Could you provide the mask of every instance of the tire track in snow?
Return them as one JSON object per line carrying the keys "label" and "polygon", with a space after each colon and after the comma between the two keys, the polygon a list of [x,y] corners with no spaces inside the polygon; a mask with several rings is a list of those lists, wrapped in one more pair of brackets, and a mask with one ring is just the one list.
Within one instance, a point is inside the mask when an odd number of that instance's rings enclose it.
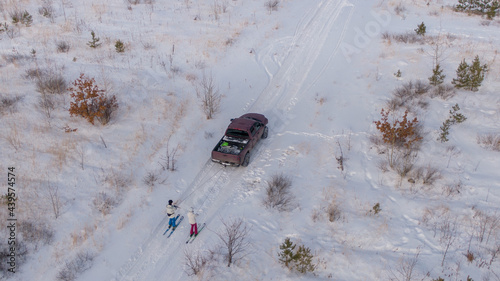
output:
{"label": "tire track in snow", "polygon": [[[306,17],[307,21],[299,23],[291,43],[284,60],[276,74],[272,75],[262,56],[257,56],[257,61],[264,69],[268,74],[270,78],[270,82],[263,92],[251,106],[249,111],[258,112],[265,112],[270,109],[274,109],[284,114],[291,109],[290,104],[294,106],[294,99],[299,93],[305,81],[325,46],[331,31],[333,30],[336,24],[342,26],[336,46],[333,49],[326,63],[307,88],[300,94],[307,94],[307,90],[311,87],[324,72],[328,64],[337,53],[339,49],[341,41],[347,29],[353,10],[354,6],[346,0],[340,1],[322,1],[312,13],[306,13]],[[339,22],[340,15],[345,8],[349,9],[347,19],[343,22]],[[273,53],[266,47],[265,54]],[[279,39],[277,45],[280,45],[283,39]],[[277,47],[273,43],[270,47]]]}
{"label": "tire track in snow", "polygon": [[[167,239],[163,234],[168,224],[168,219],[165,215],[163,219],[124,266],[122,266],[114,280],[133,281],[140,280],[144,280],[144,275],[149,273],[151,265],[157,264],[161,259],[172,244],[179,244],[174,239],[170,238]],[[187,200],[195,190],[200,189],[208,184],[212,184],[213,180],[217,183],[220,178],[224,178],[224,173],[214,178],[220,171],[220,169],[212,169],[217,166],[209,158],[208,160],[189,186],[190,188],[185,189],[178,198]],[[203,193],[208,196],[206,193],[214,193],[214,189],[210,188]]]}
{"label": "tire track in snow", "polygon": [[[352,7],[347,0],[337,1],[323,0],[315,8],[308,11],[302,18],[297,28],[281,64],[275,57],[271,59],[277,69],[275,76],[266,64],[273,48],[289,39],[279,39],[269,48],[264,50],[264,56],[257,55],[260,64],[268,74],[270,82],[254,103],[250,106],[249,111],[264,113],[278,119],[284,116],[276,116],[271,110],[277,109],[282,112],[291,109],[290,104],[294,105],[294,99],[298,94],[323,49],[330,33],[336,23],[342,26],[339,39],[326,64],[313,80],[313,84],[324,71],[331,59],[337,52],[352,13],[352,8],[346,21],[339,23],[338,20],[342,10],[347,7]],[[181,247],[185,244],[181,241],[185,236],[175,235],[167,240],[162,234],[167,224],[167,218],[165,217],[127,263],[118,272],[117,277],[113,280],[158,280],[167,276],[175,278],[171,273],[176,272],[181,275],[178,269],[178,264],[182,258],[176,258],[177,263],[167,259],[171,255],[182,255]],[[205,217],[210,219],[207,224],[215,218],[214,214],[226,204],[233,195],[235,185],[247,171],[240,169],[226,169],[215,181],[214,186],[203,191],[201,196],[209,197],[202,203],[201,210]],[[194,189],[199,188],[205,178],[210,177],[213,165],[209,159],[197,175],[190,186],[182,193],[181,198],[191,193]],[[253,153],[254,157],[260,155],[262,146],[258,145]],[[223,179],[223,183],[219,185],[219,179]],[[267,141],[272,141],[272,137]]]}

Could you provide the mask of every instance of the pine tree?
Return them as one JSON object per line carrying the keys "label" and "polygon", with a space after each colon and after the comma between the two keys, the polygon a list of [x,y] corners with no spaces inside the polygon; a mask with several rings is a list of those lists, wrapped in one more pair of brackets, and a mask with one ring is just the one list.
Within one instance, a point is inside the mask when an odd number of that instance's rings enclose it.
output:
{"label": "pine tree", "polygon": [[309,248],[306,247],[301,245],[298,249],[297,251],[298,259],[295,265],[295,269],[299,272],[301,273],[312,272],[314,271],[315,267],[313,263],[313,255],[309,252],[311,252]]}
{"label": "pine tree", "polygon": [[495,17],[497,13],[500,9],[500,1],[493,1],[490,6],[487,10],[486,12],[487,18],[491,20],[492,19]]}
{"label": "pine tree", "polygon": [[283,243],[280,247],[281,252],[278,253],[279,259],[279,261],[283,263],[287,268],[290,268],[292,263],[297,260],[298,256],[294,251],[296,245],[287,237]]}
{"label": "pine tree", "polygon": [[462,123],[466,121],[467,119],[464,115],[458,112],[460,109],[459,104],[455,104],[449,112],[450,114],[449,118],[442,123],[444,124],[440,127],[441,131],[440,135],[438,139],[440,141],[443,143],[448,141],[449,130],[451,126],[457,123]]}
{"label": "pine tree", "polygon": [[459,4],[456,5],[455,8],[460,11],[470,11],[474,6],[473,2],[477,0],[458,0]]}
{"label": "pine tree", "polygon": [[418,36],[419,35],[424,36],[426,32],[426,27],[423,21],[420,25],[419,24],[415,30],[414,30]]}
{"label": "pine tree", "polygon": [[478,89],[481,85],[483,80],[484,80],[484,74],[487,70],[487,64],[481,65],[479,58],[479,56],[476,56],[469,69],[470,77],[470,85],[469,90],[474,91],[478,91]]}
{"label": "pine tree", "polygon": [[121,40],[117,40],[115,43],[115,46],[116,52],[121,53],[123,53],[125,51],[125,47],[123,42]]}
{"label": "pine tree", "polygon": [[92,40],[87,43],[91,48],[96,48],[100,46],[102,44],[97,42],[101,41],[99,40],[101,39],[95,36],[95,32],[93,31],[91,31]]}
{"label": "pine tree", "polygon": [[433,70],[433,74],[432,76],[428,78],[430,82],[431,85],[436,86],[437,86],[443,83],[445,77],[446,77],[443,73],[442,75],[443,70],[441,69],[439,64],[437,64],[435,68]]}
{"label": "pine tree", "polygon": [[456,71],[457,75],[457,78],[452,79],[452,84],[454,84],[456,88],[463,88],[468,89],[470,84],[471,76],[469,69],[469,65],[465,62],[465,59],[463,59]]}

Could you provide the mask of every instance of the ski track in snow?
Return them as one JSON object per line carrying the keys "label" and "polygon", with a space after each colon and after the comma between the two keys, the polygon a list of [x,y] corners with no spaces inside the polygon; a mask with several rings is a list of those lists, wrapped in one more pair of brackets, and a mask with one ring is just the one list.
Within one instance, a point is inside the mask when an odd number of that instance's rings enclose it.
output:
{"label": "ski track in snow", "polygon": [[[277,133],[281,130],[278,126],[273,126],[286,119],[286,115],[297,103],[299,93],[307,94],[307,89],[313,86],[336,54],[353,12],[353,5],[346,0],[340,1],[333,1],[323,0],[315,8],[306,12],[297,26],[294,36],[279,39],[269,46],[257,52],[256,59],[258,64],[262,67],[269,77],[268,85],[255,101],[244,108],[250,112],[263,112],[274,123],[270,124],[270,131]],[[241,178],[250,171],[239,168],[226,167],[213,163],[209,159],[190,185],[179,197],[184,202],[183,206],[199,206],[196,211],[201,214],[199,220],[207,223],[207,229],[212,219],[217,219],[215,215],[219,209],[229,202],[235,190],[241,189]],[[166,228],[168,219],[165,217],[124,266],[120,268],[113,280],[133,281],[138,280],[159,280],[165,277],[167,272],[174,272],[168,267],[173,266],[168,256],[183,254],[184,241],[185,235],[180,235],[187,227],[187,223],[183,223],[172,237],[168,238],[162,235]],[[337,40],[328,60],[323,62],[323,66],[308,85],[304,85],[317,59],[324,48],[331,31],[336,26],[341,26],[340,36]],[[265,153],[262,149],[262,145],[257,145],[252,154],[252,160],[257,159],[260,154]],[[287,50],[278,58],[276,48],[282,52],[283,48]],[[271,142],[275,136],[271,135],[267,141]],[[339,15],[347,15],[346,19]]]}

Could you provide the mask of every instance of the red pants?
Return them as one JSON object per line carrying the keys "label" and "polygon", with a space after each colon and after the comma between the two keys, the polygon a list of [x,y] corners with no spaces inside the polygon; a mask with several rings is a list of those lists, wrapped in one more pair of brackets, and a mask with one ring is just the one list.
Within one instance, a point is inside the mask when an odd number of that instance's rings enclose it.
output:
{"label": "red pants", "polygon": [[196,236],[198,233],[197,226],[196,222],[195,224],[191,224],[190,236],[191,235],[193,235],[193,231]]}

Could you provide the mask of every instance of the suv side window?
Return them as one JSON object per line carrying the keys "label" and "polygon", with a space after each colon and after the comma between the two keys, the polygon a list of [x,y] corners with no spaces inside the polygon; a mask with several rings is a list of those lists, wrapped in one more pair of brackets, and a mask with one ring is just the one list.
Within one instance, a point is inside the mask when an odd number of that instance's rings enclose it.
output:
{"label": "suv side window", "polygon": [[253,136],[257,130],[255,129],[255,125],[254,123],[250,129],[250,132]]}
{"label": "suv side window", "polygon": [[255,122],[257,123],[254,123],[251,129],[252,136],[253,134],[254,136],[256,132],[258,132],[262,125],[260,122]]}

